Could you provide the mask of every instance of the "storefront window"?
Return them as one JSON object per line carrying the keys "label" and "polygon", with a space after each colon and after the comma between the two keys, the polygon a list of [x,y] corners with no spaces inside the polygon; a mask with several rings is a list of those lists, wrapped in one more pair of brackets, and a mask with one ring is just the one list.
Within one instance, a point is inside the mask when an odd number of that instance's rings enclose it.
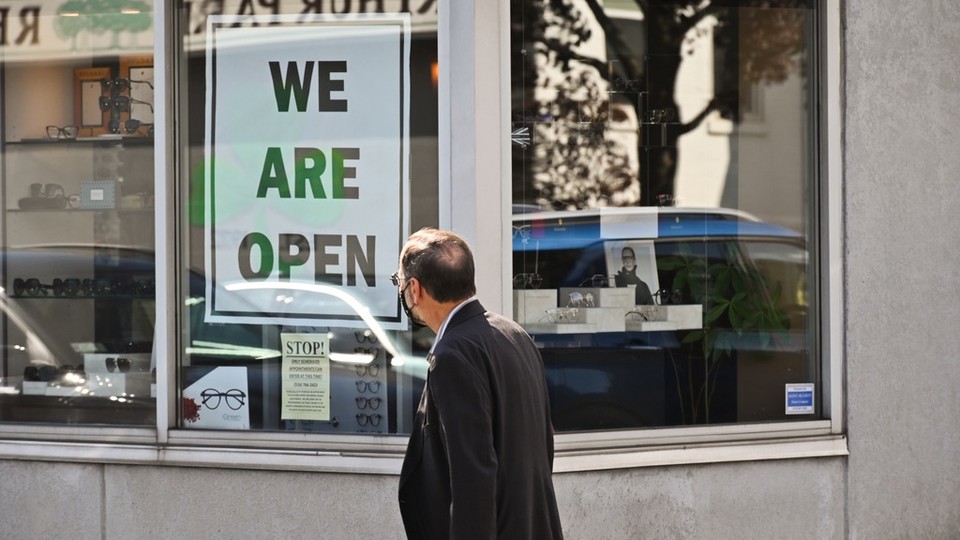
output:
{"label": "storefront window", "polygon": [[0,422],[74,424],[155,425],[153,341],[155,321],[153,103],[153,19],[150,2],[107,3],[82,1],[61,3],[6,2],[0,10],[0,168],[3,206],[0,221],[2,273],[0,342],[4,343],[0,375]]}
{"label": "storefront window", "polygon": [[514,314],[541,346],[551,391],[554,423],[559,432],[709,424],[822,419],[820,361],[817,351],[816,207],[818,103],[815,7],[811,1],[673,1],[513,0],[512,9],[513,288]]}
{"label": "storefront window", "polygon": [[183,269],[179,278],[180,330],[178,425],[186,429],[244,430],[383,434],[408,432],[426,373],[425,355],[432,338],[423,330],[411,331],[389,277],[397,270],[398,253],[410,231],[438,223],[437,6],[433,0],[375,2],[253,4],[240,2],[180,4],[180,93],[176,95],[179,137]]}

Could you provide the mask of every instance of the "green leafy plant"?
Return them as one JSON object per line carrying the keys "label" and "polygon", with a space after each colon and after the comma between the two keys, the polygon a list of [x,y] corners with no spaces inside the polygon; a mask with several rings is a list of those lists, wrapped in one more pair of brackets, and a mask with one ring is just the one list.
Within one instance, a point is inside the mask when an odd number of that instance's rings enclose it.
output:
{"label": "green leafy plant", "polygon": [[[685,303],[703,305],[703,321],[702,328],[687,332],[681,341],[685,352],[686,370],[677,369],[677,358],[672,357],[682,415],[686,423],[711,422],[710,408],[717,386],[717,378],[722,364],[734,355],[739,344],[745,336],[757,339],[761,350],[771,350],[780,342],[787,340],[790,323],[787,313],[779,307],[782,292],[780,283],[770,284],[753,262],[746,258],[735,241],[727,241],[708,250],[696,252],[687,244],[680,244],[678,254],[658,259],[658,269],[666,275],[672,275],[672,289],[680,293]],[[685,380],[681,380],[681,373],[685,374]]]}

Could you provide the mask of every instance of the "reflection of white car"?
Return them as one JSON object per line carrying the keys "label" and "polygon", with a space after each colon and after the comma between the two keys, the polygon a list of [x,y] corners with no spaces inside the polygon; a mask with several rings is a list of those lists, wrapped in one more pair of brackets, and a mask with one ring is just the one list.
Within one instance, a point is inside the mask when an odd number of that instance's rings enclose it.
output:
{"label": "reflection of white car", "polygon": [[[184,385],[191,385],[209,375],[214,368],[228,366],[245,367],[248,379],[250,420],[252,428],[341,433],[392,433],[408,431],[427,371],[425,354],[414,354],[411,335],[385,329],[363,303],[341,288],[322,284],[293,282],[242,282],[222,285],[226,293],[238,291],[265,291],[276,303],[303,302],[309,305],[340,303],[340,310],[353,312],[357,321],[348,328],[318,321],[309,326],[291,326],[236,324],[205,322],[202,298],[191,301],[188,358],[189,367],[185,369]],[[326,343],[328,355],[315,368],[328,375],[313,378],[292,376],[296,354],[283,346],[298,341]],[[296,405],[308,401],[317,404],[298,411]],[[270,305],[260,305],[261,309],[270,313]]]}
{"label": "reflection of white car", "polygon": [[[397,367],[408,366],[422,368],[422,375],[426,374],[426,360],[411,357],[409,352],[403,352],[379,322],[375,319],[366,306],[341,288],[315,283],[285,282],[247,282],[230,284],[223,287],[228,291],[258,290],[285,291],[331,297],[345,305],[362,320],[363,325],[358,332],[367,337],[366,342],[377,342],[386,349],[391,358],[391,366]],[[331,361],[355,364],[368,364],[375,358],[364,351],[338,352],[331,350]],[[279,293],[275,298],[278,303],[287,303],[293,297]]]}

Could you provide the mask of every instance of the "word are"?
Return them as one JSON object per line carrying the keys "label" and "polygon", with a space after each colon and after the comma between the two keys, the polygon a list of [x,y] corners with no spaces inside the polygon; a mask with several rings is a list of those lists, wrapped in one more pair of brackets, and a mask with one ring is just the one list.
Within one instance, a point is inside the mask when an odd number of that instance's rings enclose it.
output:
{"label": "word are", "polygon": [[[358,270],[367,285],[373,287],[375,283],[376,236],[366,236],[362,245],[360,238],[354,235],[343,236],[326,234],[313,235],[313,249],[307,236],[295,233],[282,233],[278,235],[276,247],[264,233],[251,232],[242,239],[238,251],[238,262],[241,275],[246,281],[268,279],[277,271],[279,281],[289,281],[292,269],[306,265],[313,257],[313,276],[315,281],[339,285],[356,286]],[[341,264],[341,253],[345,260]],[[345,269],[345,273],[335,271]]]}
{"label": "word are", "polygon": [[[321,177],[326,171],[328,162],[326,154],[317,148],[299,147],[293,149],[292,157],[294,169],[293,197],[299,199],[307,198],[306,188],[309,183],[313,199],[359,199],[359,187],[345,185],[345,179],[356,179],[356,168],[344,165],[346,160],[360,160],[360,149],[354,147],[330,149],[330,193],[328,197],[323,185]],[[257,192],[256,198],[266,198],[270,190],[276,190],[276,195],[281,198],[291,198],[289,176],[281,147],[267,147]]]}

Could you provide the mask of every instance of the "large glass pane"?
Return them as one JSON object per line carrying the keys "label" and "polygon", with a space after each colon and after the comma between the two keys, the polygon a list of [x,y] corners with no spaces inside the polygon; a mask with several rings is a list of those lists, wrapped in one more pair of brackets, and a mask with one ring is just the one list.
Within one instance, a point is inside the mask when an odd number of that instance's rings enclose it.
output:
{"label": "large glass pane", "polygon": [[408,432],[426,373],[424,357],[433,337],[410,329],[389,278],[397,269],[399,250],[409,232],[438,222],[437,65],[436,3],[399,1],[324,3],[279,2],[269,5],[223,1],[204,11],[199,3],[180,3],[181,38],[178,105],[183,270],[180,281],[179,423],[183,428],[379,434]]}
{"label": "large glass pane", "polygon": [[0,342],[4,343],[0,376],[0,421],[99,424],[151,425],[155,423],[153,356],[155,309],[154,297],[153,18],[150,2],[78,2],[58,3],[9,2],[0,12],[4,38],[0,48],[0,105],[3,214],[0,218],[2,273]]}
{"label": "large glass pane", "polygon": [[821,383],[817,351],[814,247],[817,156],[816,10],[813,1],[777,1],[512,0],[514,314],[541,346],[550,384],[555,427],[561,431],[820,419]]}

